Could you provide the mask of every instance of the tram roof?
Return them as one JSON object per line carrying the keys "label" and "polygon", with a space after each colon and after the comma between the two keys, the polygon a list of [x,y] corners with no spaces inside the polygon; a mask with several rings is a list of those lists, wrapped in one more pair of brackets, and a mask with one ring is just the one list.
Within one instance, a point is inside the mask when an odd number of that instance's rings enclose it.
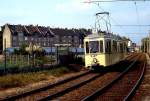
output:
{"label": "tram roof", "polygon": [[85,39],[89,39],[100,38],[108,38],[118,40],[122,40],[122,37],[118,36],[120,35],[116,35],[111,33],[102,32],[98,32],[100,33],[94,33],[89,35],[85,37]]}

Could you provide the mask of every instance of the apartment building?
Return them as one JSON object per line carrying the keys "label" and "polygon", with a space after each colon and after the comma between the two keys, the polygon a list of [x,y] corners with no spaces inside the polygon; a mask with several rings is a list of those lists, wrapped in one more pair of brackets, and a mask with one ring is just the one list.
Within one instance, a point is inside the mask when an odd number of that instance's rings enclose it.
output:
{"label": "apartment building", "polygon": [[91,32],[90,30],[82,29],[71,29],[53,28],[42,26],[35,25],[37,26],[31,25],[13,25],[7,24],[4,26],[3,35],[3,51],[5,47],[5,39],[6,41],[6,48],[19,48],[22,44],[26,44],[29,45],[31,43],[37,45],[38,45],[44,48],[47,47],[54,47],[58,45],[64,46],[75,47],[82,47],[83,45],[83,39],[86,35],[91,34]]}

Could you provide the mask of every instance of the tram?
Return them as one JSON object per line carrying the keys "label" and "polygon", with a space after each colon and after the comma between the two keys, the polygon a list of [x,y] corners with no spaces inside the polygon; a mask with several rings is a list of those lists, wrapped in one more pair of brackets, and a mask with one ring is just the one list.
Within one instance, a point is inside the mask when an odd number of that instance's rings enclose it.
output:
{"label": "tram", "polygon": [[98,65],[100,67],[104,67],[114,64],[122,59],[123,59],[124,56],[127,51],[127,46],[125,42],[122,37],[121,37],[118,35],[113,35],[115,34],[99,31],[101,32],[96,32],[87,36],[86,38],[85,36],[84,43],[85,59],[85,66],[86,68],[90,68],[90,70],[93,66]]}

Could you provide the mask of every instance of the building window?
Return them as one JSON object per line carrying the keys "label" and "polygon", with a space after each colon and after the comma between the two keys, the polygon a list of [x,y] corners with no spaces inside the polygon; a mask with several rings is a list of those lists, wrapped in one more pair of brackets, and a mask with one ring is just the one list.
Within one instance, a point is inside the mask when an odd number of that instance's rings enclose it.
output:
{"label": "building window", "polygon": [[23,41],[23,36],[24,38],[23,33],[18,33],[18,37],[19,41]]}
{"label": "building window", "polygon": [[17,37],[15,35],[13,38],[13,41],[16,41],[17,39]]}
{"label": "building window", "polygon": [[65,39],[62,40],[64,44],[66,41]]}
{"label": "building window", "polygon": [[13,44],[14,47],[17,46],[16,41],[14,41]]}
{"label": "building window", "polygon": [[33,39],[35,38],[31,38],[31,41],[35,40]]}
{"label": "building window", "polygon": [[25,37],[25,41],[29,40],[27,39],[29,38]]}
{"label": "building window", "polygon": [[46,46],[46,42],[45,43],[44,41],[43,46]]}
{"label": "building window", "polygon": [[71,41],[72,40],[68,39],[68,42],[71,43]]}
{"label": "building window", "polygon": [[53,42],[53,38],[50,38],[50,42]]}

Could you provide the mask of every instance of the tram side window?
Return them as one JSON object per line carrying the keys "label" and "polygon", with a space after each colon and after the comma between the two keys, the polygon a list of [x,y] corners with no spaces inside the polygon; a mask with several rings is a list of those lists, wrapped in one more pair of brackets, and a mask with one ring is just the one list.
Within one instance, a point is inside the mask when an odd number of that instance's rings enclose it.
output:
{"label": "tram side window", "polygon": [[106,40],[105,45],[105,52],[108,53],[108,42]]}
{"label": "tram side window", "polygon": [[90,53],[95,53],[99,52],[99,41],[90,41],[89,43],[90,49]]}
{"label": "tram side window", "polygon": [[100,41],[100,52],[103,53],[103,41]]}
{"label": "tram side window", "polygon": [[128,44],[124,43],[124,51],[127,52],[127,45]]}
{"label": "tram side window", "polygon": [[113,41],[113,52],[117,52],[117,42],[115,41]]}
{"label": "tram side window", "polygon": [[119,45],[121,44],[117,43],[117,52],[120,52],[120,46]]}
{"label": "tram side window", "polygon": [[106,53],[110,53],[111,51],[111,41],[109,40],[110,41],[106,41],[105,48]]}
{"label": "tram side window", "polygon": [[123,50],[123,45],[124,44],[120,43],[120,51],[122,54]]}
{"label": "tram side window", "polygon": [[115,40],[115,52],[117,52],[117,42]]}
{"label": "tram side window", "polygon": [[89,44],[90,43],[86,42],[86,53],[89,53]]}

